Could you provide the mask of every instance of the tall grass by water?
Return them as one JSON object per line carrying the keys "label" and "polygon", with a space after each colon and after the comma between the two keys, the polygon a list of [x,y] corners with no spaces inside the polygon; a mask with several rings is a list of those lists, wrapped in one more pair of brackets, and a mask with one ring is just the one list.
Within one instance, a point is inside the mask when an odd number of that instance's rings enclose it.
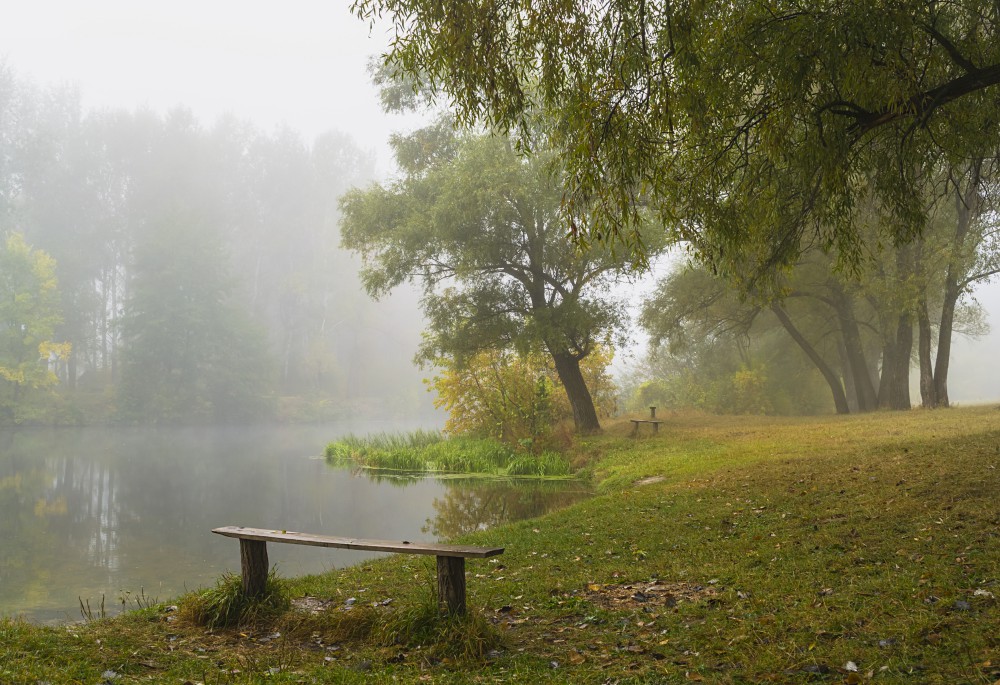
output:
{"label": "tall grass by water", "polygon": [[571,475],[570,463],[560,454],[548,451],[537,454],[520,451],[511,446],[489,438],[452,437],[446,438],[436,431],[417,430],[407,433],[388,434],[384,433],[361,437],[349,435],[327,445],[324,456],[332,463],[353,465],[370,469],[410,472],[535,477],[567,477]]}

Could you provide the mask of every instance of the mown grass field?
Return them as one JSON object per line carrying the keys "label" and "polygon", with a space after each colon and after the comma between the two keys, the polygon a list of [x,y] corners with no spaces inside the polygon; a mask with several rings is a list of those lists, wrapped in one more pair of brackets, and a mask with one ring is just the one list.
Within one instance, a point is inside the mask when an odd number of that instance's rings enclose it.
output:
{"label": "mown grass field", "polygon": [[0,683],[60,683],[562,682],[571,683],[997,683],[1000,671],[1000,408],[980,407],[944,411],[801,419],[667,416],[658,436],[630,437],[627,421],[574,446],[573,460],[596,484],[598,496],[552,515],[475,534],[462,541],[507,546],[503,557],[468,563],[470,617],[463,622],[433,619],[434,558],[396,557],[288,583],[292,597],[314,597],[308,605],[243,628],[208,631],[186,621],[185,599],[177,612],[158,606],[121,617],[56,629],[0,621]]}

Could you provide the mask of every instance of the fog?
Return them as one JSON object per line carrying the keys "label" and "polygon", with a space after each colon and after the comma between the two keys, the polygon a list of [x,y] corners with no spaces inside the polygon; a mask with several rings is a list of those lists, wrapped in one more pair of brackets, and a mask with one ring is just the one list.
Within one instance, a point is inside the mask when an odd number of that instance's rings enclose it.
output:
{"label": "fog", "polygon": [[[214,411],[215,420],[275,414],[294,420],[322,420],[353,412],[414,415],[434,411],[420,380],[428,374],[411,364],[423,327],[415,292],[404,287],[375,304],[360,289],[357,258],[338,248],[337,198],[345,191],[393,173],[387,142],[391,133],[419,125],[420,117],[383,114],[366,65],[385,43],[385,35],[352,18],[343,4],[306,2],[275,12],[273,4],[240,2],[151,4],[59,2],[8,7],[0,32],[5,158],[3,233],[22,233],[28,245],[55,258],[63,322],[56,329],[57,338],[72,343],[72,355],[55,369],[64,385],[97,394],[115,386],[121,401],[97,414],[144,406],[131,417],[179,418],[196,403],[233,404],[236,394],[271,396],[269,408]],[[164,361],[163,349],[180,350],[188,333],[202,352]],[[199,313],[179,313],[185,287],[199,291]],[[175,407],[147,398],[158,383],[162,394],[176,395]],[[30,407],[17,420],[32,420]]]}
{"label": "fog", "polygon": [[[164,207],[158,198],[136,199],[137,188],[165,185],[163,169],[197,186],[205,221],[221,217],[218,245],[198,244],[205,231],[173,235],[192,244],[189,267],[197,272],[197,254],[210,249],[227,268],[220,277],[255,327],[273,360],[278,395],[325,393],[374,411],[431,410],[420,380],[427,374],[411,366],[422,326],[416,293],[403,289],[383,303],[371,304],[359,289],[356,258],[337,249],[335,195],[353,185],[390,177],[396,172],[387,142],[391,133],[418,127],[422,117],[385,114],[368,74],[368,61],[389,42],[387,26],[369,26],[350,15],[347,4],[309,0],[280,6],[262,1],[139,3],[125,1],[63,2],[11,3],[0,26],[0,64],[38,106],[58,126],[79,126],[83,150],[76,162],[90,154],[96,179],[127,185],[129,198],[122,207],[106,201],[80,221],[71,197],[48,196],[66,215],[48,216],[36,207],[31,217],[11,210],[2,229],[23,231],[31,244],[54,255],[64,272],[90,238],[67,239],[77,224],[95,225],[110,215],[126,234],[103,238],[112,256],[78,263],[78,272],[60,280],[64,290],[86,284],[105,301],[89,305],[89,322],[67,321],[88,332],[73,343],[81,367],[59,369],[64,378],[82,379],[88,370],[109,374],[108,382],[122,382],[120,361],[103,348],[139,334],[119,318],[125,299],[142,290],[130,280],[144,254],[146,269],[155,270],[155,256],[167,249],[145,229],[177,221],[177,207]],[[974,403],[999,398],[1000,284],[986,284],[975,294],[988,313],[990,334],[973,340],[956,334],[950,384],[953,403]],[[198,179],[183,162],[169,159],[170,146],[183,144],[203,155],[223,149],[246,160],[197,166]],[[154,168],[139,169],[137,149],[153,149],[172,135],[174,142],[161,147]],[[633,346],[619,351],[621,369],[643,355],[643,336],[636,331]],[[36,168],[35,203],[43,202],[54,181]],[[299,195],[279,196],[281,180],[310,186]],[[281,270],[306,263],[299,282],[288,282]],[[237,350],[235,341],[221,341],[218,348],[253,357],[253,349]],[[70,170],[65,149],[55,153],[63,171]],[[249,219],[245,202],[251,196],[256,204]],[[284,164],[299,165],[291,181]],[[61,100],[62,114],[53,115],[53,100]],[[63,191],[76,186],[60,176]],[[304,239],[294,226],[309,226]],[[202,313],[210,319],[223,314],[215,310]],[[75,301],[63,290],[63,305]]]}
{"label": "fog", "polygon": [[956,403],[976,404],[1000,400],[1000,359],[997,354],[1000,349],[1000,283],[992,282],[976,289],[975,298],[987,312],[988,333],[980,337],[970,337],[960,334],[955,337],[953,345],[950,378],[950,390]]}
{"label": "fog", "polygon": [[167,3],[137,3],[124,0],[100,0],[87,4],[59,0],[46,3],[9,3],[0,30],[0,56],[21,75],[41,85],[72,84],[79,88],[84,109],[111,107],[131,109],[141,105],[162,113],[182,104],[207,125],[227,112],[251,121],[265,132],[285,124],[309,140],[331,129],[348,133],[363,150],[376,152],[379,174],[389,173],[392,165],[387,143],[390,132],[413,125],[413,118],[383,114],[367,72],[367,61],[389,42],[385,27],[372,29],[349,14],[348,4],[305,0],[280,7],[260,0],[201,3],[189,0]]}

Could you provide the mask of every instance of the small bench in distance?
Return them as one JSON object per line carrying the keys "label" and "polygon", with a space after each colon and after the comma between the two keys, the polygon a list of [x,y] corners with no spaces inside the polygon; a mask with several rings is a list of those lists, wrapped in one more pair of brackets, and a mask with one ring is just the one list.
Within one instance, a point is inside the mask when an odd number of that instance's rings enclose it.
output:
{"label": "small bench in distance", "polygon": [[357,550],[430,555],[436,556],[437,562],[438,597],[439,607],[453,614],[465,614],[466,605],[465,558],[486,558],[504,553],[504,547],[485,547],[418,542],[363,539],[328,536],[294,532],[232,526],[227,526],[211,530],[216,534],[239,539],[241,556],[242,589],[249,596],[256,596],[263,593],[269,568],[266,547],[267,542],[282,543]]}
{"label": "small bench in distance", "polygon": [[632,435],[636,435],[638,432],[640,424],[651,424],[653,427],[653,432],[658,434],[658,426],[665,421],[660,420],[646,419],[629,419],[633,425]]}

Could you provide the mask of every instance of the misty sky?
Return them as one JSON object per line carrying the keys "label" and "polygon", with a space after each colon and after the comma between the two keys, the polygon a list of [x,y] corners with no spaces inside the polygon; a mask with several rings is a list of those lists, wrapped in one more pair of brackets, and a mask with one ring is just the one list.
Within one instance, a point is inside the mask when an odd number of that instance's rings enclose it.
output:
{"label": "misty sky", "polygon": [[[367,59],[388,44],[387,28],[372,29],[349,14],[348,3],[334,0],[298,0],[289,4],[256,0],[173,0],[167,4],[132,0],[54,0],[35,2],[3,0],[3,20],[0,24],[0,57],[20,76],[40,85],[77,85],[85,108],[145,106],[160,112],[183,104],[207,125],[226,112],[251,121],[267,132],[282,124],[300,132],[307,141],[330,128],[350,134],[362,148],[376,153],[379,176],[391,173],[393,165],[386,141],[392,131],[413,128],[417,119],[383,114],[367,72]],[[974,343],[956,336],[951,385],[951,398],[959,403],[1000,399],[1000,283],[979,289],[978,298],[990,310],[991,335]]]}
{"label": "misty sky", "polygon": [[0,56],[21,76],[41,85],[70,83],[78,86],[85,109],[106,106],[133,108],[142,105],[161,112],[180,104],[191,109],[205,124],[228,112],[253,121],[266,132],[284,123],[310,140],[330,129],[348,132],[362,148],[377,152],[380,174],[389,170],[391,161],[386,142],[391,132],[408,126],[406,118],[383,114],[367,72],[367,60],[388,42],[385,27],[370,32],[368,26],[350,15],[347,2],[302,0],[291,3],[263,2],[259,0],[174,0],[163,3],[116,0],[21,2],[3,1],[3,21],[0,25]]}

